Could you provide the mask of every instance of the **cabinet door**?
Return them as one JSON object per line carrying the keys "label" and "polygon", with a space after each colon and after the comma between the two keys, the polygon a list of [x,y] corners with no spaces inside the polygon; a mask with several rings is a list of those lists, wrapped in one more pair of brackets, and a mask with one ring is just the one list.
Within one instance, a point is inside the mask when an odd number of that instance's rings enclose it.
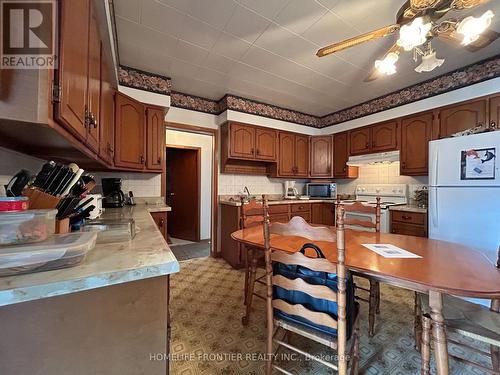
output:
{"label": "cabinet door", "polygon": [[110,66],[104,57],[101,62],[103,62],[101,72],[101,94],[100,117],[100,123],[99,127],[100,133],[99,154],[102,159],[109,164],[112,164],[114,153],[114,133],[115,123],[114,92],[114,88],[112,87],[111,80]]}
{"label": "cabinet door", "polygon": [[490,126],[493,129],[500,129],[500,95],[490,98],[489,102],[490,106],[489,108]]}
{"label": "cabinet door", "polygon": [[255,128],[251,126],[241,124],[231,123],[229,128],[230,138],[230,157],[249,159],[254,159],[255,155]]}
{"label": "cabinet door", "polygon": [[305,136],[301,136],[297,135],[295,138],[295,176],[300,177],[308,177],[309,171],[309,137]]}
{"label": "cabinet door", "polygon": [[396,150],[397,148],[397,129],[398,121],[391,121],[372,126],[371,131],[371,152],[378,152]]}
{"label": "cabinet door", "polygon": [[96,152],[99,150],[99,136],[100,116],[101,60],[101,44],[99,32],[99,27],[96,13],[93,6],[90,7],[89,35],[88,70],[88,101],[87,105],[89,118],[88,124],[87,141],[87,146]]}
{"label": "cabinet door", "polygon": [[116,117],[115,140],[115,165],[119,167],[124,167],[138,169],[142,170],[144,166],[145,137],[144,114],[144,108],[142,104],[122,94],[116,93]]}
{"label": "cabinet door", "polygon": [[334,134],[334,144],[333,148],[334,162],[334,178],[342,178],[346,177],[347,173],[347,167],[346,163],[348,159],[348,133],[346,132]]}
{"label": "cabinet door", "polygon": [[363,154],[369,153],[371,148],[370,127],[364,127],[364,128],[353,130],[349,132],[350,155],[354,155]]}
{"label": "cabinet door", "polygon": [[332,164],[333,160],[332,151],[332,136],[320,136],[316,137],[311,137],[310,142],[310,177],[323,177],[325,178],[332,177]]}
{"label": "cabinet door", "polygon": [[149,107],[146,110],[146,122],[147,142],[146,146],[147,150],[146,165],[147,169],[162,171],[162,164],[166,147],[165,142],[164,110],[159,108]]}
{"label": "cabinet door", "polygon": [[279,152],[278,171],[278,175],[284,177],[293,176],[295,169],[295,162],[294,158],[295,150],[295,137],[293,134],[280,132],[279,135]]}
{"label": "cabinet door", "polygon": [[332,203],[322,203],[322,224],[325,225],[334,226],[335,224],[335,205],[332,201]]}
{"label": "cabinet door", "polygon": [[400,175],[428,175],[428,145],[432,135],[433,113],[426,113],[411,117],[402,119],[401,124],[401,143],[400,166]]}
{"label": "cabinet door", "polygon": [[272,130],[257,128],[255,130],[255,158],[259,160],[263,160],[276,161],[276,132]]}
{"label": "cabinet door", "polygon": [[166,241],[167,239],[167,212],[151,212],[151,215],[157,226],[160,231],[165,239]]}
{"label": "cabinet door", "polygon": [[87,78],[88,76],[88,49],[89,15],[90,9],[89,4],[89,0],[68,0],[61,3],[61,20],[59,37],[60,41],[59,71],[58,80],[60,88],[60,94],[59,103],[55,103],[54,116],[64,126],[76,136],[85,141],[87,132],[86,125]]}
{"label": "cabinet door", "polygon": [[312,203],[311,206],[311,223],[314,224],[323,224],[323,203]]}
{"label": "cabinet door", "polygon": [[446,107],[440,110],[439,115],[439,137],[444,138],[450,136],[450,135],[482,124],[484,125],[486,120],[486,110],[487,100],[484,99],[479,100],[457,105]]}

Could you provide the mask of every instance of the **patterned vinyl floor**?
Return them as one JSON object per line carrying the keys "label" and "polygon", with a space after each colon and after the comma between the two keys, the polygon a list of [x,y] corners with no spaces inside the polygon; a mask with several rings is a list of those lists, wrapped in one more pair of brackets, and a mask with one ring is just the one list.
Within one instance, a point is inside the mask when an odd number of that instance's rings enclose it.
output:
{"label": "patterned vinyl floor", "polygon": [[[232,269],[223,259],[201,258],[181,262],[181,271],[172,277],[171,311],[172,321],[172,375],[217,374],[264,374],[264,367],[260,355],[265,351],[265,322],[264,301],[256,298],[250,324],[246,328],[240,323],[244,312],[242,292],[244,276],[243,272]],[[370,339],[367,334],[367,304],[361,303],[361,317],[360,374],[378,375],[383,374],[403,375],[420,373],[420,354],[414,349],[413,328],[413,293],[408,291],[383,285],[381,292],[381,313],[377,318],[376,335]],[[324,366],[304,359],[282,362],[282,366],[294,374],[333,374]],[[291,336],[291,342],[295,345],[311,351],[317,354],[329,354],[328,349],[297,336]],[[468,374],[484,374],[480,371],[451,360],[450,365],[450,373],[459,375]],[[468,358],[476,356],[457,347],[450,347],[451,351]],[[474,358],[486,364],[490,363],[484,358]]]}

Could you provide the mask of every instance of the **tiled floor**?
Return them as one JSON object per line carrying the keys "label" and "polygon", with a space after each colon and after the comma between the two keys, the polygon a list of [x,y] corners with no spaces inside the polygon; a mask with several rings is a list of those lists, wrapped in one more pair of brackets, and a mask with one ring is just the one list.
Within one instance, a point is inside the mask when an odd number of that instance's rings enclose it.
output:
{"label": "tiled floor", "polygon": [[[264,302],[256,298],[250,324],[245,327],[240,323],[244,312],[242,291],[244,274],[231,268],[224,260],[208,258],[190,260],[183,262],[180,273],[173,275],[172,280],[171,308],[172,324],[172,374],[181,375],[249,374],[256,375],[263,374],[263,362],[255,356],[265,351],[265,323]],[[381,314],[377,316],[376,335],[372,338],[367,337],[367,307],[365,303],[361,304],[361,336],[360,352],[361,360],[359,374],[382,375],[407,375],[420,373],[420,354],[414,349],[413,326],[413,293],[403,289],[382,285],[381,292]],[[333,373],[322,366],[310,361],[300,359],[281,364],[293,374],[309,374],[324,375]],[[303,347],[317,354],[332,354],[327,349],[294,335],[291,339],[294,345]],[[483,374],[485,373],[451,360],[450,365],[450,374],[456,375]],[[474,354],[450,345],[450,351],[470,359],[479,360],[488,366],[488,361]],[[489,350],[487,346],[482,346],[482,350]]]}
{"label": "tiled floor", "polygon": [[203,240],[199,242],[193,242],[171,238],[172,242],[169,246],[176,257],[178,261],[182,261],[190,259],[208,257],[210,254],[210,240]]}

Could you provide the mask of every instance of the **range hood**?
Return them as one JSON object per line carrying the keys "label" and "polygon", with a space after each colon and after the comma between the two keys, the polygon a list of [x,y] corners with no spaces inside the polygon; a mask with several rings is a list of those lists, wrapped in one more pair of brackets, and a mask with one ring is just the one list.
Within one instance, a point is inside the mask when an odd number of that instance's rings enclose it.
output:
{"label": "range hood", "polygon": [[349,166],[375,165],[378,164],[389,164],[394,162],[398,162],[400,159],[400,151],[392,151],[390,152],[384,152],[380,153],[370,154],[355,156],[350,156],[347,162],[348,167]]}

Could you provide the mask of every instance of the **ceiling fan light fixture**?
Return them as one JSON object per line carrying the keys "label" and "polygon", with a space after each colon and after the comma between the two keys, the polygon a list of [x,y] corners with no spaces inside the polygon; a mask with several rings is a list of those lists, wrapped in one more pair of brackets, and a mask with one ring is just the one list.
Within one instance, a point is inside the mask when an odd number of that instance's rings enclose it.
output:
{"label": "ceiling fan light fixture", "polygon": [[387,54],[383,60],[376,60],[375,63],[375,68],[381,73],[385,75],[391,75],[396,73],[396,67],[395,63],[397,62],[399,58],[398,54],[394,52],[391,52]]}
{"label": "ceiling fan light fixture", "polygon": [[430,52],[422,56],[422,60],[421,64],[416,67],[415,71],[419,73],[425,72],[429,72],[440,66],[444,63],[445,60],[436,58],[436,51],[431,50]]}
{"label": "ceiling fan light fixture", "polygon": [[411,23],[403,26],[400,29],[399,39],[396,43],[406,51],[410,51],[414,48],[421,45],[427,41],[427,35],[431,29],[432,25],[432,22],[424,23],[423,17],[419,17],[414,19]]}
{"label": "ceiling fan light fixture", "polygon": [[479,17],[468,16],[461,21],[458,26],[456,32],[464,36],[463,37],[462,45],[467,45],[475,41],[479,38],[479,35],[483,32],[490,26],[492,18],[494,17],[494,13],[490,10],[488,10]]}

